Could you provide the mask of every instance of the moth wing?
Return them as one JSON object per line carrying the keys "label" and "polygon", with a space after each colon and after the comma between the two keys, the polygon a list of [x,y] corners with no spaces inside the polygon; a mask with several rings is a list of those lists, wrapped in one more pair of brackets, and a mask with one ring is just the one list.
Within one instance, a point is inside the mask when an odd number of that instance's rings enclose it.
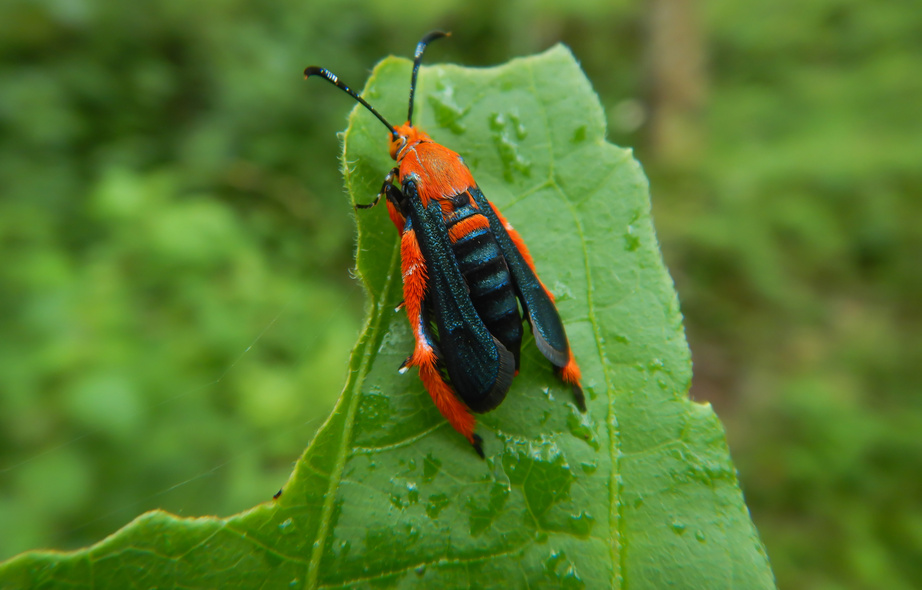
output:
{"label": "moth wing", "polygon": [[409,204],[409,214],[427,269],[428,278],[426,300],[434,318],[437,332],[433,337],[438,342],[439,358],[444,365],[452,386],[457,394],[472,411],[480,413],[493,409],[502,402],[511,384],[515,371],[515,357],[489,331],[477,313],[471,300],[467,286],[454,255],[439,203],[433,199],[426,208],[419,199],[415,181],[404,181],[403,190]]}
{"label": "moth wing", "polygon": [[565,367],[570,360],[569,346],[565,331],[556,306],[529,262],[530,257],[519,249],[524,246],[519,238],[518,245],[510,235],[505,222],[478,188],[473,186],[469,192],[483,214],[489,220],[491,229],[502,252],[514,282],[517,295],[529,320],[539,351],[556,367]]}

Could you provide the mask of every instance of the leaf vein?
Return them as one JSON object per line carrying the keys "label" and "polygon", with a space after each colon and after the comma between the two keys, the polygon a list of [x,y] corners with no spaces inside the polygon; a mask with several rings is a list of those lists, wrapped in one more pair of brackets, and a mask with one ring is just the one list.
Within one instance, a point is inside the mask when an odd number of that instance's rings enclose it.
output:
{"label": "leaf vein", "polygon": [[368,324],[366,347],[354,381],[350,388],[350,398],[344,425],[344,430],[338,450],[334,469],[329,480],[329,485],[325,494],[318,533],[312,548],[305,587],[316,589],[324,547],[331,523],[337,490],[341,482],[348,454],[347,446],[351,440],[351,435],[360,398],[360,388],[370,369],[371,361],[379,347],[381,337],[381,325],[384,320],[383,300],[389,291],[396,275],[399,275],[397,261],[400,250],[395,240],[389,268],[381,294],[381,301],[376,306],[373,320]]}

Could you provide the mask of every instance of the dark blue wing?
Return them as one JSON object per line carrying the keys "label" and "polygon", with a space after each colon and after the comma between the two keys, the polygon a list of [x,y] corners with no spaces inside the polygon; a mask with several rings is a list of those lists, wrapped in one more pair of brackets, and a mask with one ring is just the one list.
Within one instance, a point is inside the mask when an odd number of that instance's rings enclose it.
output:
{"label": "dark blue wing", "polygon": [[483,412],[493,409],[502,402],[510,386],[515,370],[515,357],[489,331],[477,313],[471,300],[467,286],[454,255],[439,203],[431,200],[428,208],[423,207],[414,182],[408,179],[402,187],[408,204],[408,221],[413,228],[422,254],[426,262],[427,280],[427,304],[432,311],[438,333],[436,337],[440,352],[439,358],[444,364],[451,384],[457,394],[473,412]]}
{"label": "dark blue wing", "polygon": [[476,186],[468,190],[482,213],[489,220],[491,229],[502,252],[514,281],[517,294],[530,322],[538,349],[554,366],[565,367],[569,361],[569,346],[563,325],[556,307],[544,289],[537,277],[520,252],[484,195]]}

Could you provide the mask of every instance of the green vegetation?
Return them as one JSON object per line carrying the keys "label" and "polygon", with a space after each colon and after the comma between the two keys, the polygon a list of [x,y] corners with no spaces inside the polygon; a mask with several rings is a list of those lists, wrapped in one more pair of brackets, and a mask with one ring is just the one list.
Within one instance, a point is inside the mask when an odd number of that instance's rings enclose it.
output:
{"label": "green vegetation", "polygon": [[922,439],[922,340],[922,200],[922,116],[919,111],[922,16],[912,2],[754,2],[702,6],[700,25],[709,60],[699,147],[684,160],[660,160],[630,100],[644,97],[644,5],[586,0],[535,10],[507,3],[449,2],[423,8],[384,0],[374,3],[273,1],[265,3],[77,3],[13,1],[0,5],[0,526],[0,560],[28,548],[84,546],[105,536],[148,508],[161,507],[183,515],[235,513],[271,496],[339,393],[361,318],[361,290],[348,278],[354,232],[338,169],[336,136],[351,105],[340,93],[303,83],[298,74],[307,64],[324,64],[358,87],[382,55],[407,55],[422,32],[440,26],[456,34],[431,52],[430,60],[483,66],[546,48],[559,40],[573,48],[609,113],[611,139],[635,148],[651,179],[655,222],[681,301],[695,363],[694,399],[711,400],[725,425],[746,498],[782,588],[912,588],[922,576]]}
{"label": "green vegetation", "polygon": [[[546,53],[489,70],[442,66],[424,68],[420,90],[431,99],[415,112],[418,122],[432,121],[455,101],[465,104],[465,114],[429,130],[475,157],[484,137],[495,136],[492,148],[509,156],[469,158],[474,173],[503,210],[514,216],[524,237],[546,236],[531,248],[549,285],[559,285],[557,302],[581,357],[588,413],[578,412],[569,391],[530,341],[523,350],[522,371],[503,406],[480,418],[486,461],[449,427],[414,379],[395,370],[414,342],[404,316],[393,311],[402,297],[399,241],[386,215],[359,214],[357,275],[368,288],[369,318],[350,362],[349,378],[333,413],[297,465],[280,498],[225,521],[199,518],[179,521],[162,513],[150,513],[92,549],[68,555],[30,553],[0,568],[0,579],[25,588],[65,583],[70,587],[198,587],[282,587],[475,588],[542,587],[579,589],[623,586],[654,589],[679,585],[706,589],[715,580],[731,579],[747,589],[775,588],[766,556],[743,503],[721,427],[711,409],[687,400],[691,366],[675,295],[653,237],[646,181],[628,151],[604,142],[604,117],[597,99],[571,54],[559,45]],[[382,127],[367,111],[355,109],[344,139],[350,195],[358,202],[377,189],[390,160],[381,148]],[[364,93],[389,111],[402,105],[411,62],[390,57],[375,68]],[[592,160],[599,165],[588,174],[571,163]],[[528,120],[501,133],[496,121]],[[611,232],[632,237],[611,248]]]}

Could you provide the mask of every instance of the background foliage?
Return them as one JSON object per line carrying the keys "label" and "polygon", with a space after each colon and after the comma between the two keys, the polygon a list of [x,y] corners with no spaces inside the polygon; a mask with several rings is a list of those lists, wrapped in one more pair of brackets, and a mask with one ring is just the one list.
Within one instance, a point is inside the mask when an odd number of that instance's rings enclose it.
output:
{"label": "background foliage", "polygon": [[304,65],[324,64],[358,87],[372,65],[388,52],[408,56],[421,33],[437,26],[454,31],[453,39],[432,50],[431,60],[484,66],[543,49],[560,40],[571,46],[607,106],[612,141],[635,147],[651,178],[655,220],[682,302],[695,363],[693,397],[712,401],[724,422],[745,493],[782,588],[911,588],[922,576],[922,414],[922,311],[922,167],[922,116],[919,112],[922,15],[913,3],[830,0],[698,4],[690,28],[706,58],[681,125],[657,125],[669,107],[657,95],[657,2],[439,2],[224,2],[9,1],[0,4],[0,532],[0,560],[28,548],[85,546],[144,511],[159,506],[180,514],[233,513],[271,497],[339,392],[362,313],[361,290],[350,280],[352,224],[338,169],[336,135],[352,105],[340,92],[299,79]]}

